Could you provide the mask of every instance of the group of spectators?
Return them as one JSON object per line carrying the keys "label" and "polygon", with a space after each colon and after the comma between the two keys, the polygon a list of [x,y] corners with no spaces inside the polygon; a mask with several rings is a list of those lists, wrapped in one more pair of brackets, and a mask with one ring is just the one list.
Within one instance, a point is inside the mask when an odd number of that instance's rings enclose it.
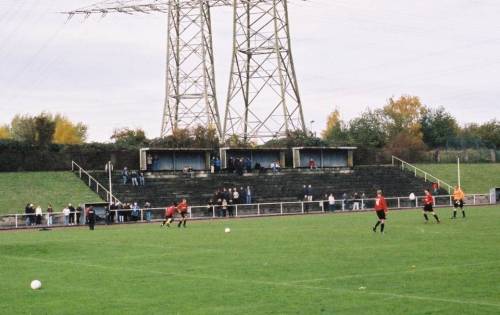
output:
{"label": "group of spectators", "polygon": [[[61,210],[63,218],[63,225],[77,225],[81,224],[81,218],[84,211],[83,206],[79,204],[76,208],[70,203]],[[25,225],[27,226],[42,225],[44,213],[41,206],[39,205],[35,207],[32,203],[28,203],[25,208]],[[49,226],[53,225],[54,221],[54,217],[55,213],[52,205],[50,203],[45,211],[46,225]]]}
{"label": "group of spectators", "polygon": [[225,187],[217,190],[209,201],[207,208],[207,215],[209,216],[213,213],[220,217],[227,217],[225,216],[234,217],[234,205],[241,204],[252,204],[253,192],[249,185],[245,188],[244,187],[236,188],[238,187],[228,188]]}
{"label": "group of spectators", "polygon": [[[333,211],[338,209],[345,210],[356,210],[365,209],[365,205],[363,200],[367,198],[364,192],[362,193],[355,192],[349,195],[345,191],[341,196],[340,203],[336,203],[335,197],[333,193],[325,194],[321,200],[323,201],[323,206],[325,210]],[[312,185],[303,184],[303,192],[299,199],[305,202],[312,202],[314,199],[314,193]],[[308,211],[309,206],[306,203],[305,211]]]}
{"label": "group of spectators", "polygon": [[131,171],[126,167],[124,167],[121,174],[122,176],[123,184],[125,185],[131,182],[132,186],[145,186],[145,178],[144,173],[140,171],[132,170]]}
{"label": "group of spectators", "polygon": [[[241,176],[245,173],[251,173],[255,170],[259,173],[265,173],[268,168],[274,173],[280,172],[281,168],[280,161],[278,160],[272,162],[268,167],[264,166],[257,162],[252,166],[252,160],[247,157],[231,157],[227,160],[226,171],[229,173],[233,173],[237,174]],[[214,172],[220,172],[221,168],[221,164],[219,158],[213,158],[211,164],[211,170]]]}
{"label": "group of spectators", "polygon": [[[142,219],[141,214],[141,208],[137,202],[127,203],[114,202],[109,205],[110,206],[105,208],[105,221],[108,225],[114,223],[116,218],[118,223],[122,223],[132,221],[138,221]],[[147,221],[152,221],[152,215],[151,204],[145,201],[143,209],[145,210],[144,217]]]}

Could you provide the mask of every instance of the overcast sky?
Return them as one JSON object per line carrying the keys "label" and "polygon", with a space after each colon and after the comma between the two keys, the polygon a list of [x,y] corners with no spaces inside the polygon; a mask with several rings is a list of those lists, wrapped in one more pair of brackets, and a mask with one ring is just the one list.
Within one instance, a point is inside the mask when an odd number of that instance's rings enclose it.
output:
{"label": "overcast sky", "polygon": [[[433,107],[442,106],[454,113],[461,123],[486,121],[500,116],[500,0],[310,0],[305,2],[291,0],[290,15],[293,51],[300,90],[307,122],[314,120],[313,129],[319,132],[324,128],[327,114],[337,107],[346,121],[368,108],[382,107],[389,97],[407,94],[419,96],[425,104]],[[150,138],[159,136],[163,109],[166,38],[166,16],[162,14],[142,15],[109,15],[103,19],[97,16],[86,19],[76,17],[66,23],[66,17],[55,12],[80,8],[97,0],[0,0],[0,124],[8,123],[16,113],[36,114],[42,111],[63,113],[75,121],[81,121],[89,126],[89,140],[108,141],[115,127],[142,127]],[[231,8],[214,8],[212,12],[219,104],[223,104],[229,75],[232,23]]]}

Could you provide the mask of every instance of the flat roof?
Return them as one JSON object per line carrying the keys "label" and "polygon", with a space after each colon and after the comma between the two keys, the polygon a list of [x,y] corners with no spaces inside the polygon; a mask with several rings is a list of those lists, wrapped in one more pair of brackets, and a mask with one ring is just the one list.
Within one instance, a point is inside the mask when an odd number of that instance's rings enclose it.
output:
{"label": "flat roof", "polygon": [[201,152],[212,151],[215,149],[205,148],[141,148],[140,151],[175,151],[194,152]]}
{"label": "flat roof", "polygon": [[350,150],[355,150],[358,148],[356,147],[344,146],[330,147],[326,147],[312,146],[310,147],[294,147],[291,149],[333,149]]}
{"label": "flat roof", "polygon": [[219,149],[222,150],[228,150],[247,151],[282,151],[289,150],[286,148],[272,148],[266,147],[248,148],[237,148],[227,147],[223,147]]}

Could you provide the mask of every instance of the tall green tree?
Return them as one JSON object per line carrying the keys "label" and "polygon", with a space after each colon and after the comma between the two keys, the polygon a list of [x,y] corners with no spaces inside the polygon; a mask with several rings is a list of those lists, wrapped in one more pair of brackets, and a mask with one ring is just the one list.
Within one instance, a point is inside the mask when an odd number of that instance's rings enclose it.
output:
{"label": "tall green tree", "polygon": [[127,146],[137,147],[145,144],[147,140],[144,130],[139,128],[135,129],[125,128],[115,129],[111,138],[117,144]]}
{"label": "tall green tree", "polygon": [[52,116],[46,113],[42,113],[34,117],[34,121],[36,132],[36,143],[40,145],[45,146],[51,144],[53,140],[54,132],[55,134],[56,123]]}
{"label": "tall green tree", "polygon": [[32,116],[28,115],[17,115],[12,119],[11,124],[10,132],[12,140],[23,142],[35,143],[37,134],[36,129],[35,120]]}
{"label": "tall green tree", "polygon": [[455,118],[442,107],[435,109],[427,109],[422,116],[420,121],[423,137],[423,141],[430,147],[434,148],[447,146],[449,140],[454,138],[458,135],[459,127]]}
{"label": "tall green tree", "polygon": [[387,133],[385,129],[383,111],[379,110],[373,111],[369,109],[362,113],[360,117],[352,119],[349,123],[349,137],[352,144],[359,146],[375,148],[381,148],[387,143]]}

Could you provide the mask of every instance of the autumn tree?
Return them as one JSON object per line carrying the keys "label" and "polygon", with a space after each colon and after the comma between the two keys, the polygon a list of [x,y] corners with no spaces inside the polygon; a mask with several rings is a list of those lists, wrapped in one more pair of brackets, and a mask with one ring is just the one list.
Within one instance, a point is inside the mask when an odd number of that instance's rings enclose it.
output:
{"label": "autumn tree", "polygon": [[56,125],[54,134],[53,138],[53,142],[59,144],[80,144],[84,143],[87,137],[87,126],[82,123],[75,123],[71,122],[68,118],[62,115],[57,114],[54,119]]}
{"label": "autumn tree", "polygon": [[345,144],[348,140],[348,134],[347,129],[345,124],[341,118],[340,112],[336,109],[328,116],[326,129],[322,131],[322,138],[326,141],[333,144]]}
{"label": "autumn tree", "polygon": [[420,125],[422,115],[426,112],[426,108],[422,104],[419,98],[415,96],[402,96],[398,99],[390,98],[387,104],[384,106],[383,111],[385,118],[385,122],[388,134],[391,138],[403,132],[418,138],[422,138],[421,127],[421,123]]}
{"label": "autumn tree", "polygon": [[1,125],[0,128],[0,140],[10,139],[10,127],[7,125]]}

